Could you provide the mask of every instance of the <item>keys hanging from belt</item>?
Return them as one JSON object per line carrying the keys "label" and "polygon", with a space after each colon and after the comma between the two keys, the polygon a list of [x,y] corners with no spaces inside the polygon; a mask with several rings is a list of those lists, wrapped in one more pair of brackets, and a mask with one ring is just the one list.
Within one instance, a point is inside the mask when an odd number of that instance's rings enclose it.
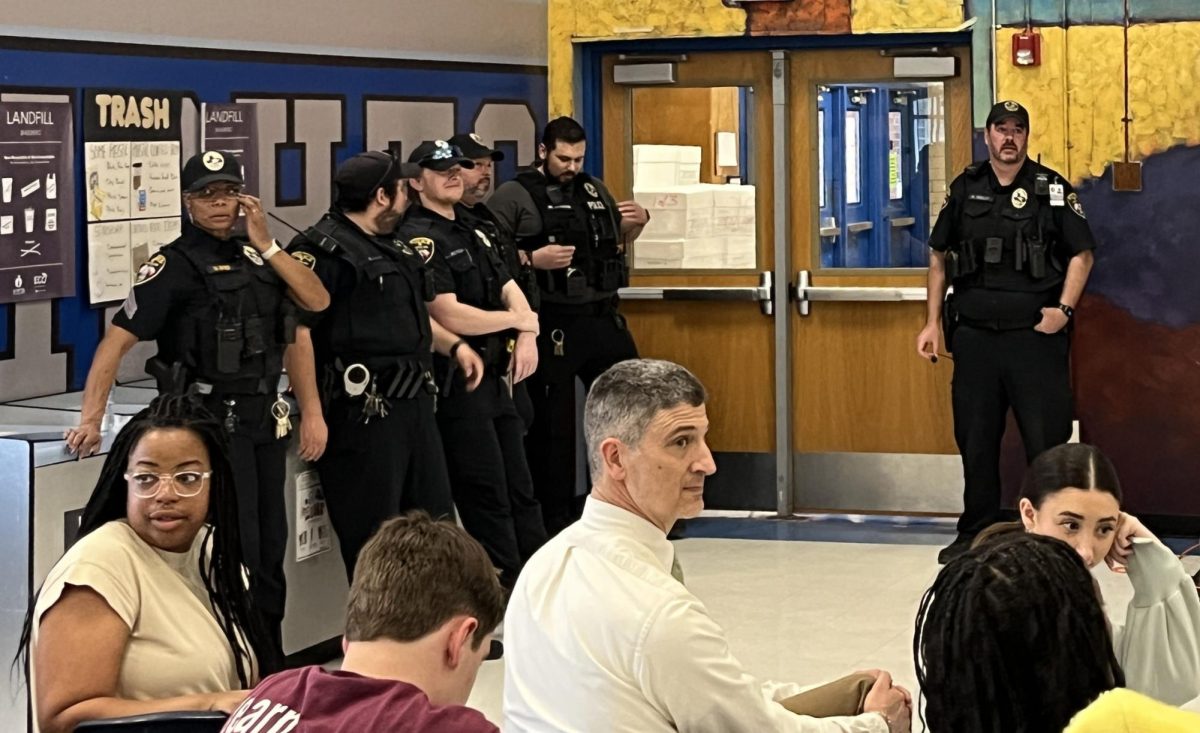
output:
{"label": "keys hanging from belt", "polygon": [[377,387],[377,378],[372,376],[369,390],[365,394],[363,412],[364,424],[368,423],[372,417],[376,417],[385,418],[388,413],[388,403],[386,399],[379,394]]}
{"label": "keys hanging from belt", "polygon": [[271,406],[270,411],[271,415],[275,420],[275,439],[281,439],[287,436],[291,432],[290,413],[290,407],[286,400],[284,400],[281,393],[277,393],[277,399]]}
{"label": "keys hanging from belt", "polygon": [[565,356],[565,351],[564,347],[565,341],[565,332],[561,329],[554,329],[551,333],[551,340],[554,346],[553,352],[555,356]]}
{"label": "keys hanging from belt", "polygon": [[223,421],[223,428],[227,434],[232,435],[236,430],[239,422],[238,417],[235,411],[236,405],[236,400],[232,399],[224,399],[223,403],[225,407],[225,415]]}

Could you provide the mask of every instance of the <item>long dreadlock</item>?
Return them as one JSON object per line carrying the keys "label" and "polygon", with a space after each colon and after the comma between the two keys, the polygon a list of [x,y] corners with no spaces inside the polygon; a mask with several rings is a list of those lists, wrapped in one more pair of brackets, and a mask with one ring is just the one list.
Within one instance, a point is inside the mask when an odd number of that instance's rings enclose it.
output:
{"label": "long dreadlock", "polygon": [[932,730],[979,733],[1059,733],[1077,713],[1106,690],[1125,685],[1124,675],[1114,654],[1106,620],[1093,579],[1079,555],[1063,541],[1048,537],[1022,533],[1000,536],[946,564],[922,599],[917,617],[913,651],[918,683],[928,702],[921,720]]}
{"label": "long dreadlock", "polygon": [[[117,435],[107,456],[96,486],[83,512],[78,538],[82,538],[108,522],[126,518],[127,484],[124,478],[130,455],[145,434],[155,429],[186,429],[199,436],[208,451],[212,475],[209,482],[209,506],[203,543],[206,551],[200,553],[199,570],[217,620],[234,654],[238,679],[243,689],[254,685],[253,663],[256,658],[262,675],[275,670],[280,664],[265,625],[246,588],[233,472],[226,437],[219,422],[195,398],[179,395],[161,395],[133,417]],[[34,610],[40,590],[30,600],[14,665],[20,663],[28,676]]]}

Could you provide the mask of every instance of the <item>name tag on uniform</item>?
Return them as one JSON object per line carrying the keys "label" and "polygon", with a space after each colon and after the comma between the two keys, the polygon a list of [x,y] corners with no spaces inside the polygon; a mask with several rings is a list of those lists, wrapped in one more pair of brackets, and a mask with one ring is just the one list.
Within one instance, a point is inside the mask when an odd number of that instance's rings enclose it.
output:
{"label": "name tag on uniform", "polygon": [[1060,207],[1065,205],[1064,186],[1057,183],[1049,185],[1050,205]]}

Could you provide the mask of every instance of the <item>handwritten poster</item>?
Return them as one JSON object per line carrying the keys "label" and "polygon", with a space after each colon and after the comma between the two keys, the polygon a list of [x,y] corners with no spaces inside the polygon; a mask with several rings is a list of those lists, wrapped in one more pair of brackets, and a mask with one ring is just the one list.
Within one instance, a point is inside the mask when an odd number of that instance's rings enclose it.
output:
{"label": "handwritten poster", "polygon": [[108,304],[125,298],[138,268],[151,253],[178,236],[181,230],[180,143],[181,94],[137,90],[89,90],[85,95],[84,126],[84,197],[88,227],[88,268],[90,304]]}
{"label": "handwritten poster", "polygon": [[74,198],[72,194],[73,128],[71,104],[63,102],[0,102],[0,303],[67,297],[75,294],[74,239]]}

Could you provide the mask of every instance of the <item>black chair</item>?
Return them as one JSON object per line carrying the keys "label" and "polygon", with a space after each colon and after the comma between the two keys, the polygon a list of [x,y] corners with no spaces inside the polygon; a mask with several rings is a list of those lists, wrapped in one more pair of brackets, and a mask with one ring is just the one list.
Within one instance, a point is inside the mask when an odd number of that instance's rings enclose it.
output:
{"label": "black chair", "polygon": [[80,733],[219,733],[228,717],[225,713],[210,711],[180,711],[132,716],[83,722],[74,729]]}

